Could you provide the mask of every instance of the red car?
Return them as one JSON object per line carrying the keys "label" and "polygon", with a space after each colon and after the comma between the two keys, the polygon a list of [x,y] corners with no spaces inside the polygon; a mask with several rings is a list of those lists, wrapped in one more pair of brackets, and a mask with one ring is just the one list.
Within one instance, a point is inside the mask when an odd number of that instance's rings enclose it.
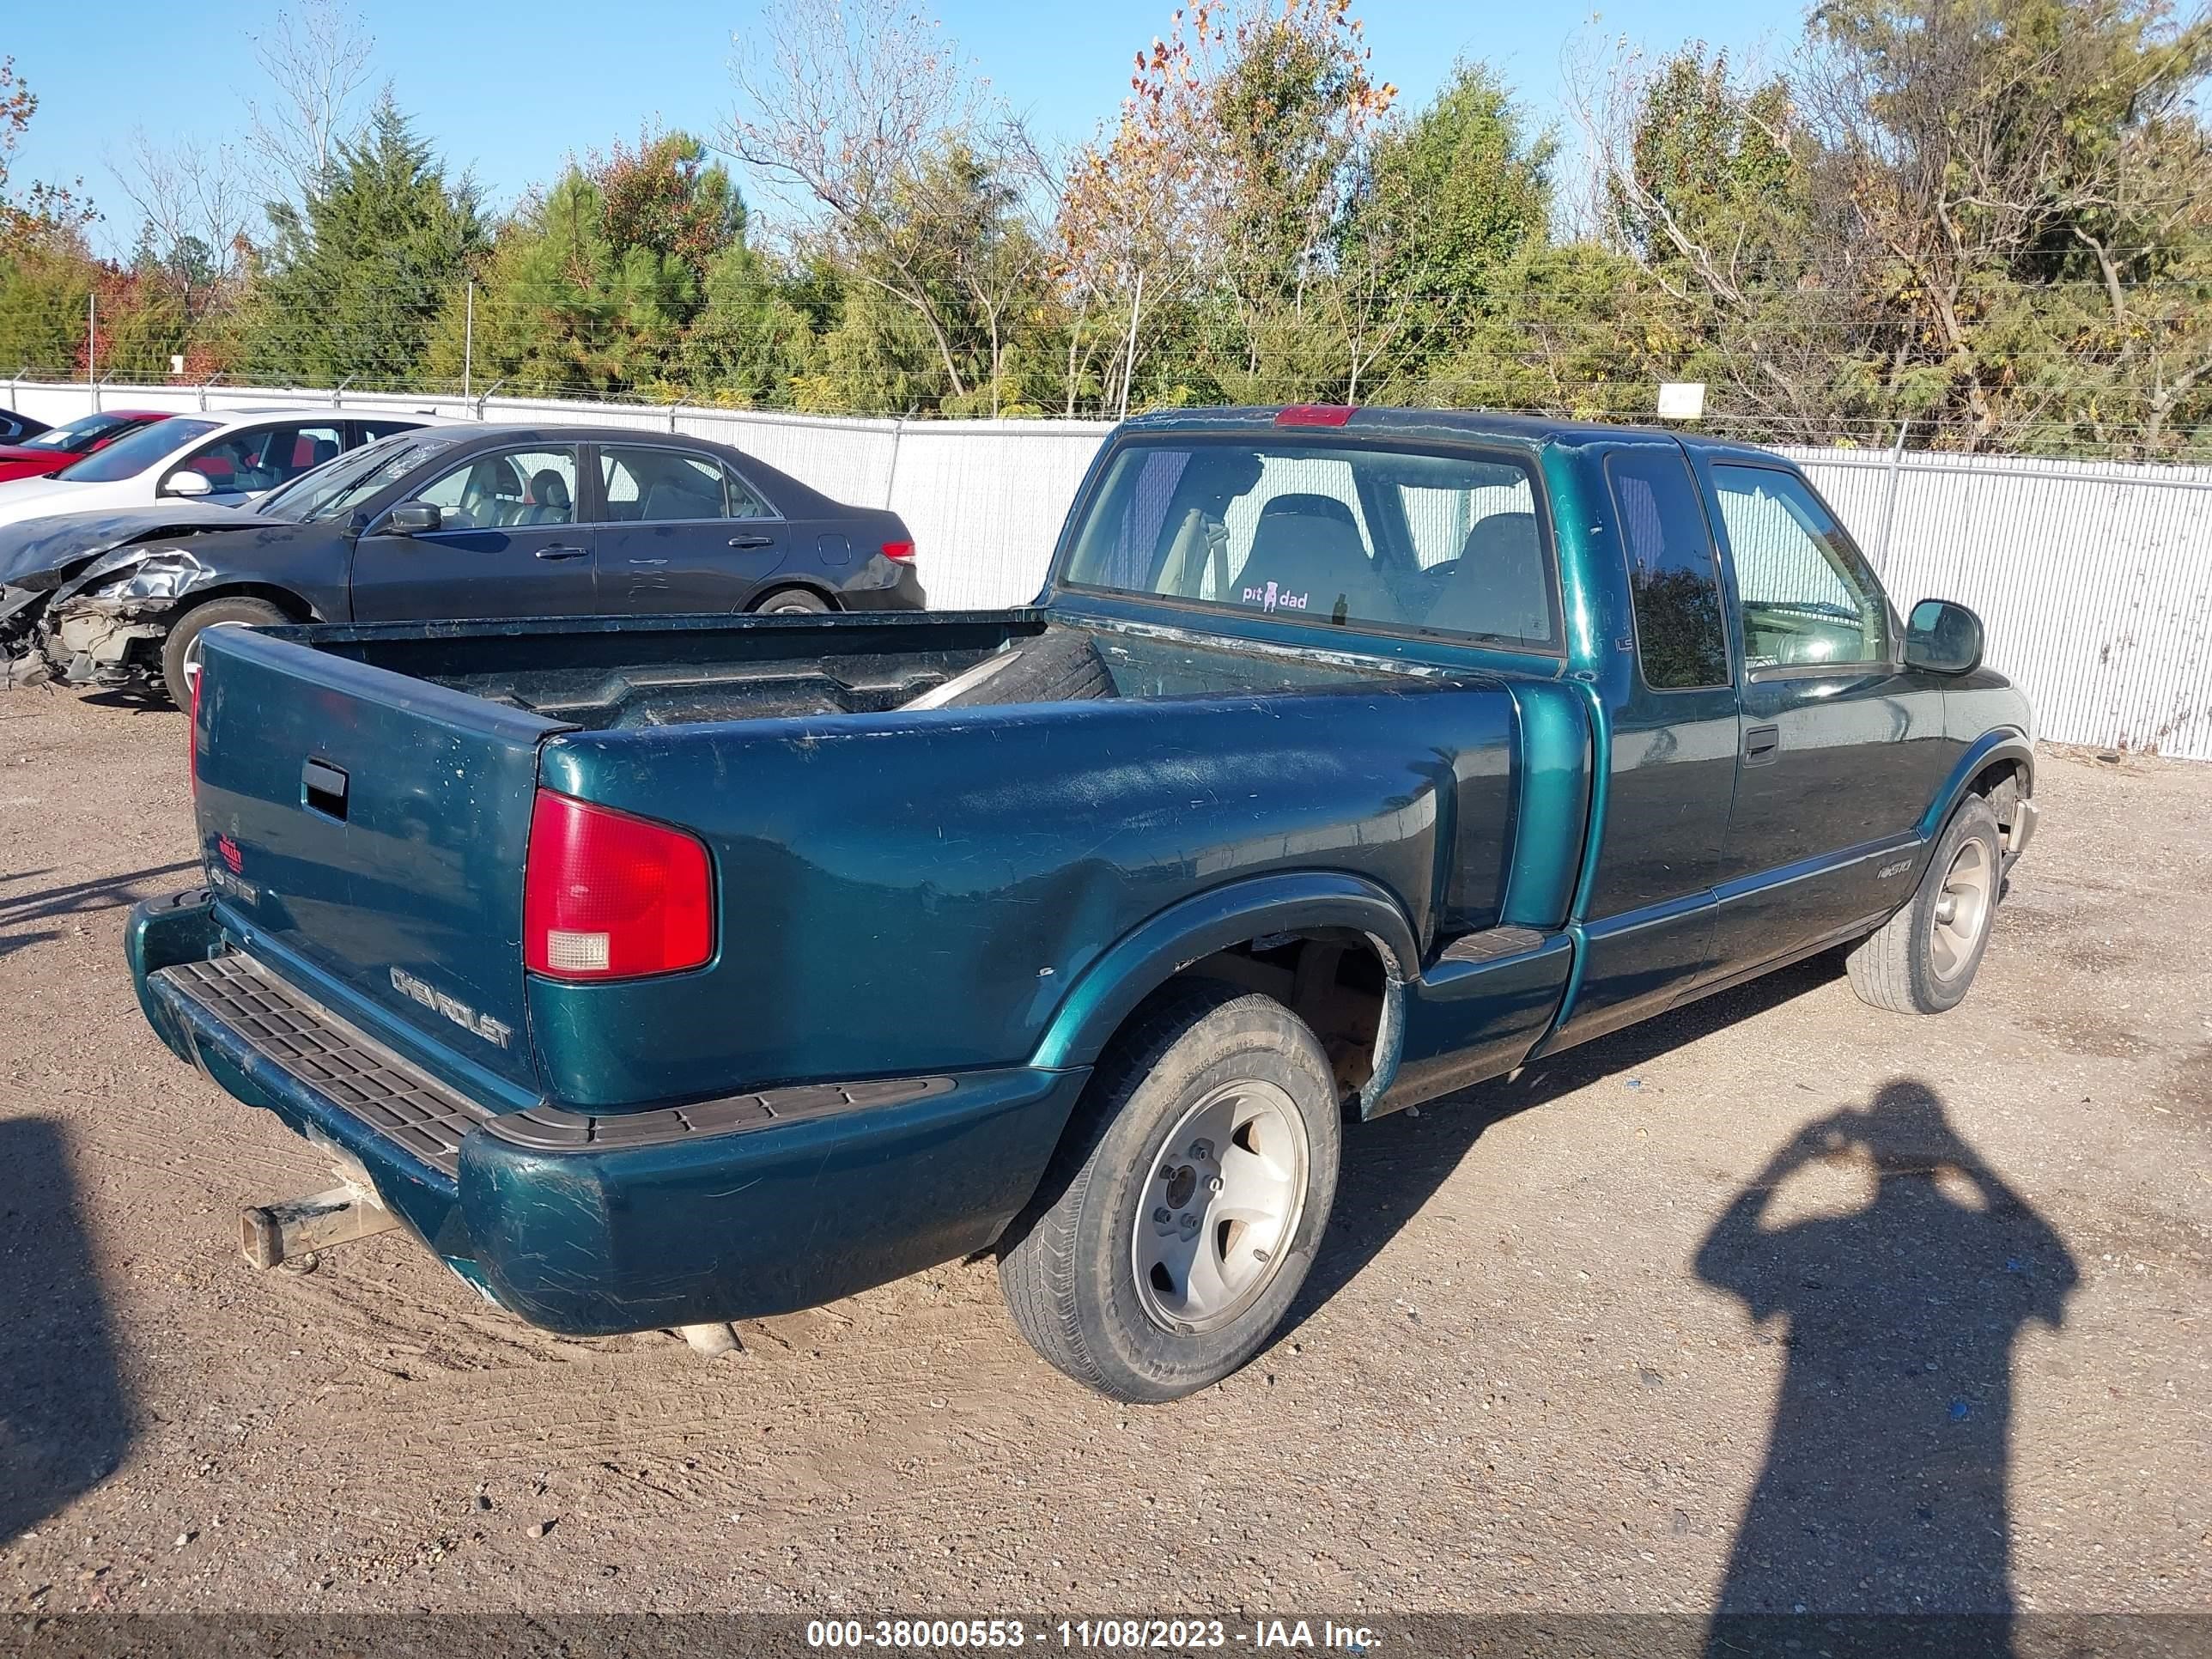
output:
{"label": "red car", "polygon": [[0,445],[0,482],[54,474],[86,455],[143,428],[168,418],[168,411],[114,410],[99,411],[46,430],[15,444]]}

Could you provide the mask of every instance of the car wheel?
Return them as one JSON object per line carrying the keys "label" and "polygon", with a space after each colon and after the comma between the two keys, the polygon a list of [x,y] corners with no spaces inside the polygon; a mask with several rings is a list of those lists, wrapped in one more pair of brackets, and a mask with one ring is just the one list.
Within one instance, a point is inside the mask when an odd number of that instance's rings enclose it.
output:
{"label": "car wheel", "polygon": [[1312,1030],[1277,1000],[1221,984],[1190,983],[1158,997],[1117,1039],[1094,1073],[1040,1194],[998,1247],[1001,1286],[1016,1326],[1042,1357],[1071,1376],[1109,1397],[1150,1403],[1181,1398],[1231,1375],[1260,1350],[1281,1321],[1310,1269],[1333,1203],[1339,1164],[1340,1112],[1334,1073]]}
{"label": "car wheel", "polygon": [[2000,891],[2001,864],[1997,820],[1988,801],[1978,795],[1969,797],[1954,813],[1939,840],[1912,899],[1883,927],[1851,950],[1847,958],[1848,975],[1856,994],[1872,1006],[1902,1013],[1942,1013],[1964,1000],[1986,948]]}
{"label": "car wheel", "polygon": [[190,709],[191,699],[191,683],[199,671],[199,639],[210,629],[222,626],[265,626],[283,624],[291,620],[276,605],[264,599],[242,597],[212,600],[190,609],[173,624],[163,647],[161,659],[164,685],[172,701],[181,709]]}
{"label": "car wheel", "polygon": [[755,613],[769,615],[826,614],[833,609],[829,603],[811,591],[799,588],[786,588],[770,593],[754,607]]}

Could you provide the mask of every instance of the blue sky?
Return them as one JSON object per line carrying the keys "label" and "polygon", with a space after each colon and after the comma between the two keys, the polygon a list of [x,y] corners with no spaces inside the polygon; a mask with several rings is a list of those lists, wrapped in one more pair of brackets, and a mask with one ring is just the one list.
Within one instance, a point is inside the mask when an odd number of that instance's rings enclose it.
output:
{"label": "blue sky", "polygon": [[[711,135],[731,103],[731,37],[762,14],[756,5],[680,3],[676,0],[533,0],[531,5],[380,0],[360,5],[376,39],[376,64],[419,127],[457,166],[471,170],[497,207],[554,175],[565,158],[635,134],[645,120]],[[41,102],[15,165],[15,179],[82,178],[116,221],[130,213],[105,163],[138,125],[161,142],[187,135],[208,142],[231,136],[259,76],[245,33],[278,14],[273,4],[179,8],[171,0],[108,0],[89,10],[27,1],[15,6],[0,44]],[[1453,3],[1448,0],[1354,0],[1374,52],[1374,70],[1418,105],[1462,58],[1484,58],[1522,91],[1540,122],[1562,118],[1562,51],[1585,28],[1662,49],[1692,37],[1772,59],[1785,54],[1800,15],[1795,7],[1745,0],[1617,0],[1595,13],[1570,5]],[[1049,141],[1078,142],[1118,107],[1133,52],[1168,28],[1174,0],[939,0],[945,27],[1005,97]],[[129,240],[130,227],[111,222],[102,243]]]}

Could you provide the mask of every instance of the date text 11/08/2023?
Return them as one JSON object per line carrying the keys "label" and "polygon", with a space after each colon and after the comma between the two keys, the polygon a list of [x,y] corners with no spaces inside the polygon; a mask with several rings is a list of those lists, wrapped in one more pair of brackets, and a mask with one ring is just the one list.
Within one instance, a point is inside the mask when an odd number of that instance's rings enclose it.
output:
{"label": "date text 11/08/2023", "polygon": [[953,1650],[980,1649],[1014,1650],[1031,1645],[1064,1650],[1192,1651],[1239,1647],[1265,1650],[1330,1650],[1366,1656],[1378,1650],[1381,1632],[1366,1626],[1339,1626],[1329,1620],[1268,1619],[1234,1626],[1219,1619],[1115,1619],[1047,1621],[1032,1629],[1028,1620],[1017,1618],[975,1619],[809,1620],[805,1632],[808,1646],[821,1649]]}

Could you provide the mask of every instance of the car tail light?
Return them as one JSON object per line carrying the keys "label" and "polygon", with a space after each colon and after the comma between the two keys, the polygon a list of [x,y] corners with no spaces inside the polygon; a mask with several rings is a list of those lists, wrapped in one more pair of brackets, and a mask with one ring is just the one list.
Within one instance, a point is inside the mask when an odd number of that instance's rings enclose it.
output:
{"label": "car tail light", "polygon": [[912,539],[901,540],[888,540],[883,543],[881,550],[885,557],[902,562],[910,560],[915,556],[915,544]]}
{"label": "car tail light", "polygon": [[1303,404],[1285,407],[1279,411],[1273,423],[1279,427],[1340,427],[1345,426],[1354,411],[1353,407],[1346,405]]}
{"label": "car tail light", "polygon": [[714,946],[713,892],[707,848],[696,838],[678,830],[543,789],[536,795],[526,860],[524,904],[526,964],[534,973],[566,981],[618,979],[694,969],[709,960]]}

